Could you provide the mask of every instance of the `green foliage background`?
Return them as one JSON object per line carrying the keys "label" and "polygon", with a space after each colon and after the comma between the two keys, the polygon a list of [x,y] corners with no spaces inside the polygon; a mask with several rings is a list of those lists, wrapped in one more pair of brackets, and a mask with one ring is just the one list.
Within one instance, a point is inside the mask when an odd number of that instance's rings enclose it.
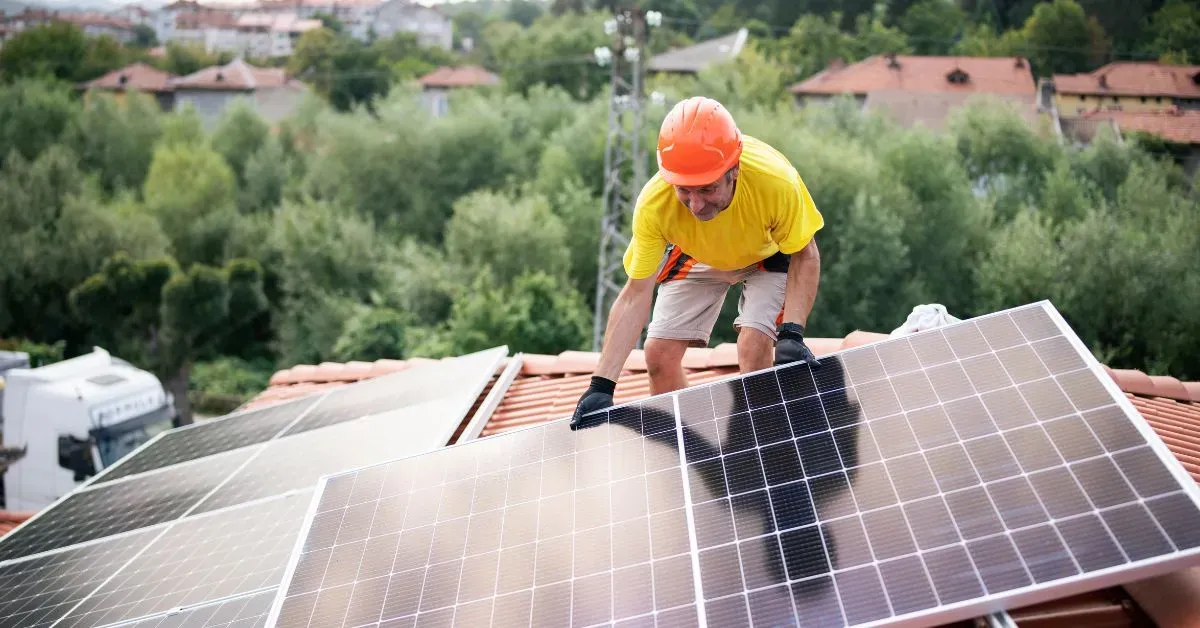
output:
{"label": "green foliage background", "polygon": [[[603,40],[603,14],[588,2],[555,2],[459,6],[455,23],[476,38],[473,52],[447,60],[400,39],[353,46],[332,29],[305,36],[293,70],[314,69],[316,92],[291,118],[270,126],[248,106],[231,107],[216,127],[206,130],[190,110],[162,114],[150,98],[131,94],[122,104],[96,93],[83,100],[64,80],[75,80],[91,43],[58,42],[36,60],[37,40],[0,56],[0,337],[10,346],[47,346],[46,355],[76,355],[98,343],[173,380],[205,409],[219,412],[260,389],[272,370],[300,363],[452,355],[506,343],[515,351],[549,353],[590,347],[607,110],[605,73],[584,58]],[[841,336],[857,329],[888,332],[917,304],[937,302],[961,318],[1049,298],[1101,360],[1112,366],[1200,379],[1200,213],[1195,180],[1172,161],[1172,148],[1152,139],[1102,137],[1084,149],[1063,144],[1004,105],[980,100],[956,113],[944,133],[899,128],[847,101],[800,111],[789,100],[785,87],[840,57],[849,61],[890,50],[932,53],[1029,54],[1039,72],[1087,70],[1097,54],[1136,49],[1191,59],[1200,37],[1165,15],[1197,20],[1179,1],[1139,3],[1147,26],[1132,34],[1113,28],[1101,2],[1012,3],[888,2],[873,10],[851,1],[710,4],[699,0],[654,3],[675,15],[654,38],[660,48],[755,19],[760,33],[739,59],[685,79],[654,77],[647,89],[662,91],[668,104],[697,93],[717,97],[731,109],[743,130],[776,146],[794,162],[823,214],[821,288],[809,326],[810,336]],[[454,93],[447,117],[431,117],[407,79],[441,61],[483,63],[504,77],[503,87]],[[1075,33],[1074,56],[1037,57],[1048,23],[1058,33]],[[737,293],[732,289],[713,341],[731,340]],[[643,134],[650,146],[666,106],[650,106]],[[178,49],[167,61],[182,66],[197,60]]]}

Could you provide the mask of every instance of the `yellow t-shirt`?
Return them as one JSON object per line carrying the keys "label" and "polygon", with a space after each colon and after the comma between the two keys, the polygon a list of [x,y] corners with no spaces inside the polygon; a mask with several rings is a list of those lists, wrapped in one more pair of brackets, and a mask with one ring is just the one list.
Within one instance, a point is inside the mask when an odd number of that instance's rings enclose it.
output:
{"label": "yellow t-shirt", "polygon": [[745,135],[735,196],[729,207],[707,222],[696,219],[684,204],[679,201],[673,188],[656,173],[641,190],[635,207],[632,238],[623,258],[625,272],[632,279],[643,279],[655,273],[663,259],[665,249],[669,242],[700,262],[721,270],[734,270],[747,267],[778,253],[791,254],[803,249],[823,225],[823,219],[799,174],[786,157],[762,141]]}

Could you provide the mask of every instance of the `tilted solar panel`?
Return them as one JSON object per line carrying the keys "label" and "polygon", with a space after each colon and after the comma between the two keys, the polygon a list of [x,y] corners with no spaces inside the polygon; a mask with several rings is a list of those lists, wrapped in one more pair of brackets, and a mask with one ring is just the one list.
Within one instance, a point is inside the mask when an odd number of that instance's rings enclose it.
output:
{"label": "tilted solar panel", "polygon": [[798,364],[697,387],[611,410],[591,427],[572,433],[564,420],[324,479],[272,610],[271,624],[288,627],[454,619],[476,625],[580,625],[619,620],[658,625],[877,625],[902,620],[953,621],[1196,564],[1200,555],[1200,491],[1049,303],[1039,303],[825,357],[818,369]]}
{"label": "tilted solar panel", "polygon": [[[97,626],[113,624],[168,625],[261,625],[266,618],[248,605],[239,607],[233,600],[265,593],[279,584],[317,477],[445,445],[507,354],[506,346],[433,364],[447,380],[438,382],[420,364],[386,380],[393,389],[390,397],[376,390],[357,405],[341,400],[338,412],[285,437],[283,430],[307,416],[301,406],[277,406],[215,423],[176,431],[198,435],[175,440],[159,437],[164,449],[142,448],[167,466],[136,468],[138,472],[78,488],[0,540],[0,626]],[[193,446],[206,452],[188,460],[187,449]]]}

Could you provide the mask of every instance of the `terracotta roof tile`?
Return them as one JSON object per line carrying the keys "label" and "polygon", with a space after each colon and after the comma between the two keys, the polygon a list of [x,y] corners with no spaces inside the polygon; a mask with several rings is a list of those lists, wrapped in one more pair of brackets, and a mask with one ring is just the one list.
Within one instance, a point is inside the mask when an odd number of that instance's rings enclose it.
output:
{"label": "terracotta roof tile", "polygon": [[[897,67],[892,67],[887,56],[876,55],[849,66],[829,68],[792,87],[791,91],[796,94],[814,94],[833,95],[845,93],[864,94],[879,90],[895,90],[911,92],[986,93],[1022,95],[1033,99],[1035,92],[1035,83],[1027,60],[1022,57],[981,58],[977,57],[946,57],[895,55]],[[951,82],[950,77],[956,70],[965,73],[965,82]]]}
{"label": "terracotta roof tile", "polygon": [[432,87],[449,88],[494,85],[500,83],[500,78],[496,75],[479,66],[469,65],[468,66],[454,67],[442,66],[420,77],[418,81],[423,87]]}
{"label": "terracotta roof tile", "polygon": [[1200,98],[1200,83],[1196,78],[1200,71],[1200,66],[1171,65],[1154,62],[1113,62],[1088,73],[1065,75],[1053,75],[1055,90],[1060,93],[1090,95],[1159,96],[1182,98]]}
{"label": "terracotta roof tile", "polygon": [[285,70],[281,68],[262,68],[251,65],[239,58],[223,66],[210,66],[194,73],[174,80],[173,84],[178,89],[251,90],[261,88],[283,87],[289,83]]}
{"label": "terracotta roof tile", "polygon": [[1123,111],[1099,110],[1082,113],[1081,118],[1087,120],[1114,120],[1122,132],[1140,131],[1156,135],[1173,142],[1185,144],[1200,144],[1200,110],[1186,110],[1173,107],[1162,111]]}
{"label": "terracotta roof tile", "polygon": [[15,512],[0,510],[0,536],[4,536],[13,529],[31,517],[32,513]]}
{"label": "terracotta roof tile", "polygon": [[171,80],[177,77],[172,74],[139,62],[110,72],[85,84],[86,88],[108,90],[134,90],[146,92],[165,92],[173,90]]}

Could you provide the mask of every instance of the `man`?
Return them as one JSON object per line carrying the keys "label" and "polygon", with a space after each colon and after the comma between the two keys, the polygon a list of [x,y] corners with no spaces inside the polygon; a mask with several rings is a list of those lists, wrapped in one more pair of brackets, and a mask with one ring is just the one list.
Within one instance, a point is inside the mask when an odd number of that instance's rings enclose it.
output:
{"label": "man", "polygon": [[[818,365],[804,341],[804,327],[816,297],[820,273],[820,259],[814,236],[824,222],[798,172],[782,154],[758,139],[742,134],[727,110],[713,99],[697,97],[681,101],[669,112],[661,126],[657,146],[658,172],[643,188],[636,203],[632,239],[623,258],[628,280],[611,308],[599,365],[576,409],[571,425],[576,430],[585,415],[611,406],[618,375],[641,334],[654,301],[644,352],[654,396],[688,386],[681,360],[688,345],[706,346],[730,284],[743,284],[736,321],[739,368],[744,373],[802,360]],[[653,298],[655,284],[661,284],[656,303]]]}

